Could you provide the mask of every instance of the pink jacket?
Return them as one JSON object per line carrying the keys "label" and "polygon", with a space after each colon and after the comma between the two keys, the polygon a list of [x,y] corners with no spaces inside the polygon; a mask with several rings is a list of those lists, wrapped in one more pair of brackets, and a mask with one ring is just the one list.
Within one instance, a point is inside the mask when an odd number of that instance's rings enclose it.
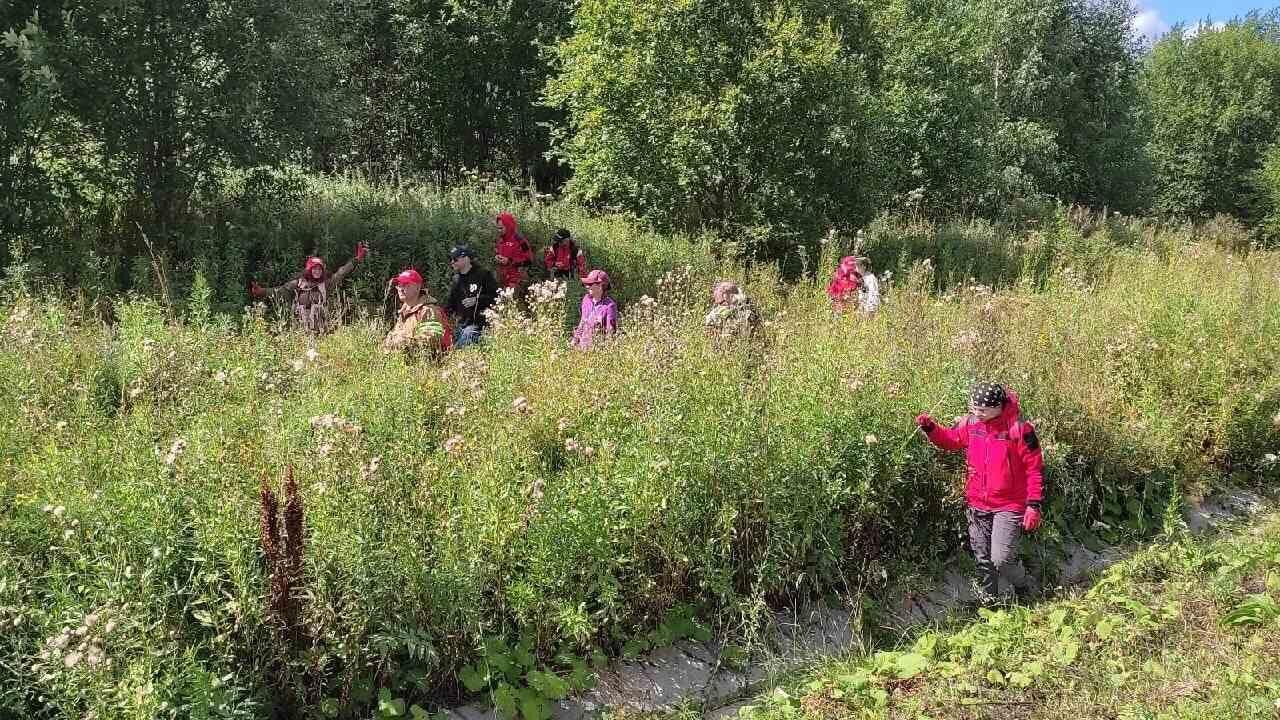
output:
{"label": "pink jacket", "polygon": [[1023,511],[1030,503],[1038,504],[1043,498],[1043,462],[1042,451],[1033,426],[1020,420],[1020,408],[1017,396],[1006,388],[1009,399],[1001,415],[990,421],[980,421],[972,414],[964,417],[953,429],[935,425],[928,433],[929,440],[939,448],[950,451],[966,450],[967,463],[966,499],[969,506],[982,511]]}

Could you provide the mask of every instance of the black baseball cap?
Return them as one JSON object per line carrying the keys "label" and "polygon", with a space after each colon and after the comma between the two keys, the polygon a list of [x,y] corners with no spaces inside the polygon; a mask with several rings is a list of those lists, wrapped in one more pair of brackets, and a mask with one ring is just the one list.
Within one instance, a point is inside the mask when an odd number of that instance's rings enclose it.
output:
{"label": "black baseball cap", "polygon": [[449,253],[449,260],[452,261],[456,260],[464,256],[474,258],[474,254],[468,245],[457,245],[452,248]]}

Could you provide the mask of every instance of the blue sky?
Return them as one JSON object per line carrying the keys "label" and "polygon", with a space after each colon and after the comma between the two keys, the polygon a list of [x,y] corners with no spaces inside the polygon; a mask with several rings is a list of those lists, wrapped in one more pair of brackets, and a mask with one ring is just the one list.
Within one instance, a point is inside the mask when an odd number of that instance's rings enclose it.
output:
{"label": "blue sky", "polygon": [[1152,38],[1157,37],[1177,23],[1193,26],[1207,18],[1214,22],[1221,21],[1245,14],[1252,9],[1268,9],[1280,6],[1280,0],[1261,1],[1254,0],[1135,0],[1139,13],[1134,22],[1134,27],[1140,34]]}

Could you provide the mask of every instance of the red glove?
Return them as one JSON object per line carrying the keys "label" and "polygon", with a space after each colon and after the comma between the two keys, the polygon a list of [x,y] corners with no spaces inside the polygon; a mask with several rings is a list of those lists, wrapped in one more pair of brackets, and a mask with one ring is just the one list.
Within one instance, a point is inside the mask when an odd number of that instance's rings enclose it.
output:
{"label": "red glove", "polygon": [[362,243],[358,243],[356,247],[355,256],[356,261],[363,261],[365,257],[368,250],[367,246]]}
{"label": "red glove", "polygon": [[1024,510],[1023,525],[1023,529],[1027,532],[1033,532],[1041,525],[1041,513],[1039,509],[1033,506],[1029,506]]}
{"label": "red glove", "polygon": [[255,298],[261,298],[266,294],[264,290],[255,282],[251,282],[249,289],[250,295]]}
{"label": "red glove", "polygon": [[930,433],[936,428],[936,424],[928,414],[921,414],[916,417],[915,421],[918,427],[926,433]]}

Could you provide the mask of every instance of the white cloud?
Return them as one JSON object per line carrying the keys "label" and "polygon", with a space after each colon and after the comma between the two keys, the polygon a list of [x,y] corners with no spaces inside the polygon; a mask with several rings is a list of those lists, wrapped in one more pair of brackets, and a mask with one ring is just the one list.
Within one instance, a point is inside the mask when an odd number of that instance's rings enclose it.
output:
{"label": "white cloud", "polygon": [[1170,28],[1169,24],[1162,18],[1157,10],[1147,7],[1140,7],[1139,11],[1132,20],[1132,29],[1141,37],[1152,40],[1167,32]]}

